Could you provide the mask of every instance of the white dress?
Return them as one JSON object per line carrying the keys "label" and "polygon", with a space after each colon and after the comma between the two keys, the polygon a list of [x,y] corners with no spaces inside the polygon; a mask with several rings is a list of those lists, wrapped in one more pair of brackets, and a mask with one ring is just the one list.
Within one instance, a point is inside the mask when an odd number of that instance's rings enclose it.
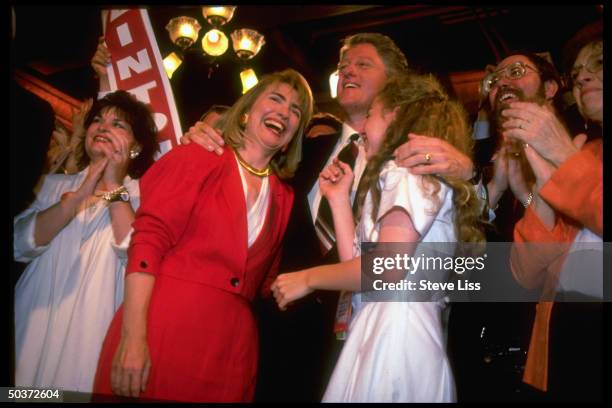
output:
{"label": "white dress", "polygon": [[[108,326],[123,298],[124,273],[131,230],[121,243],[117,244],[114,239],[107,202],[101,199],[92,202],[96,204],[81,210],[57,235],[47,246],[35,246],[34,231],[37,213],[57,203],[65,192],[76,191],[85,179],[88,168],[75,175],[48,174],[34,203],[14,219],[14,256],[16,260],[30,263],[16,284],[15,298],[16,386],[55,387],[71,391],[91,392],[99,355]],[[134,210],[139,206],[139,181],[126,177],[124,184],[128,189]]]}
{"label": "white dress", "polygon": [[[350,324],[346,341],[323,398],[323,402],[452,402],[456,400],[453,375],[447,358],[442,325],[440,304],[432,302],[361,302],[361,294],[353,294],[353,318]],[[406,169],[397,167],[391,160],[383,168],[380,175],[381,201],[375,224],[371,221],[372,203],[370,194],[366,197],[360,222],[357,227],[354,249],[355,257],[360,255],[360,242],[377,242],[380,228],[380,219],[394,207],[401,207],[409,213],[415,228],[420,234],[422,242],[455,243],[456,239],[453,224],[452,190],[442,182],[438,193],[439,205],[435,207],[432,201],[426,198],[421,185],[422,177],[410,174]],[[415,255],[424,252],[417,248]]]}

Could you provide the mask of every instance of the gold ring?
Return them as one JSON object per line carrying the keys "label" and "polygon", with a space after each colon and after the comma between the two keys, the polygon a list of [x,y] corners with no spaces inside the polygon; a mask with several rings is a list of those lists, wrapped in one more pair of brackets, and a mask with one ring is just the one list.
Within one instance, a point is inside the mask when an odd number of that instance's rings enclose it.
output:
{"label": "gold ring", "polygon": [[429,153],[426,153],[424,157],[426,162],[430,162],[432,157],[433,156]]}

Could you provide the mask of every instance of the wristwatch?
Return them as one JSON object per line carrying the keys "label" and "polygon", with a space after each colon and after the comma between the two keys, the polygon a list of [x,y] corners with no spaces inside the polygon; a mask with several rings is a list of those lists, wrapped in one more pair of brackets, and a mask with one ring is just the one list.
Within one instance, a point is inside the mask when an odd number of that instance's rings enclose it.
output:
{"label": "wristwatch", "polygon": [[108,192],[104,193],[102,196],[103,199],[110,203],[118,201],[127,202],[130,200],[130,196],[125,186],[122,185],[118,188]]}

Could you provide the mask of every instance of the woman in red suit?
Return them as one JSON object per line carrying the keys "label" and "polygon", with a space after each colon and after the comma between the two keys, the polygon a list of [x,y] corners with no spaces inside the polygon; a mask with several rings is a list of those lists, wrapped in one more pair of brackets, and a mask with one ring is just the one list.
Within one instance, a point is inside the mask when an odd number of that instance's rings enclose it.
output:
{"label": "woman in red suit", "polygon": [[265,77],[229,110],[221,124],[226,143],[222,156],[212,154],[198,144],[178,146],[155,163],[141,180],[141,206],[136,216],[126,272],[124,305],[117,312],[106,336],[98,367],[94,389],[95,393],[180,401],[251,401],[254,393],[258,353],[258,335],[251,304],[256,294],[267,295],[277,271],[282,241],[292,205],[293,193],[281,180],[292,176],[300,160],[303,131],[312,114],[312,93],[305,79],[296,71],[286,70]]}

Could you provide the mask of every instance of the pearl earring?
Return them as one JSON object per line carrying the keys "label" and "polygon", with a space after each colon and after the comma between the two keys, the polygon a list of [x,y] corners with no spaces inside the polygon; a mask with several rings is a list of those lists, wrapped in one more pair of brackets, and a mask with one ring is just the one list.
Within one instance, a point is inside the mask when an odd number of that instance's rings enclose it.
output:
{"label": "pearl earring", "polygon": [[133,149],[129,151],[129,155],[130,159],[134,159],[138,157],[140,154],[140,150],[134,149]]}

